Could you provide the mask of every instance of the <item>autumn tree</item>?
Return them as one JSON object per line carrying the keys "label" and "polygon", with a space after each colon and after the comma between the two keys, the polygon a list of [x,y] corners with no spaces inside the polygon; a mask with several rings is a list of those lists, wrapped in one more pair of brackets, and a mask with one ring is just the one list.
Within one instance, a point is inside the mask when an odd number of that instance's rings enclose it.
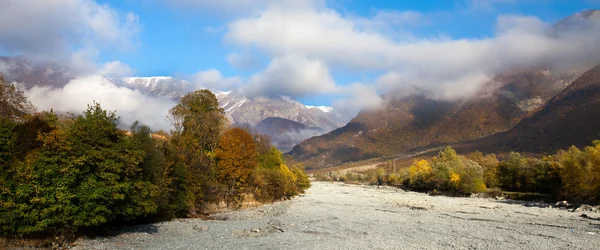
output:
{"label": "autumn tree", "polygon": [[251,173],[253,172],[257,165],[257,156],[255,144],[251,135],[241,128],[233,128],[224,132],[219,141],[216,153],[217,164],[215,169],[215,173],[218,181],[227,187],[227,198],[237,199],[247,184]]}
{"label": "autumn tree", "polygon": [[27,114],[33,113],[35,110],[34,106],[27,99],[23,91],[19,89],[16,85],[8,83],[0,72],[0,119],[7,119],[12,121],[20,119]]}
{"label": "autumn tree", "polygon": [[475,151],[467,156],[467,158],[478,163],[483,169],[484,180],[487,187],[498,187],[498,179],[497,175],[499,162],[495,154],[491,154],[483,155],[480,151]]}
{"label": "autumn tree", "polygon": [[595,199],[596,201],[600,200],[600,140],[594,141],[592,146],[585,147],[583,151],[573,146],[567,150],[559,153],[557,157],[561,165],[560,174],[562,180],[564,195],[574,200],[588,200]]}

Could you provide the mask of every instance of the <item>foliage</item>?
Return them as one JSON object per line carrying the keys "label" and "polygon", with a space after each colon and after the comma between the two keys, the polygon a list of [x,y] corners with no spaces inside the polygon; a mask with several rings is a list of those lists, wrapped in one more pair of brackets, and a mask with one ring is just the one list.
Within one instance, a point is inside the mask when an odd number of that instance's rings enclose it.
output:
{"label": "foliage", "polygon": [[268,137],[236,128],[225,129],[227,121],[213,94],[206,90],[202,90],[187,94],[171,112],[175,127],[171,134],[161,131],[154,133],[149,127],[136,123],[132,125],[129,133],[118,128],[119,119],[114,112],[104,110],[96,102],[80,115],[60,116],[50,112],[27,115],[18,113],[0,118],[0,235],[8,236],[69,235],[85,230],[132,221],[192,216],[199,212],[210,202],[218,203],[224,201],[234,204],[240,204],[242,197],[253,194],[259,201],[272,201],[289,198],[301,193],[310,186],[310,182],[301,165],[288,166],[281,153],[269,144]]}
{"label": "foliage", "polygon": [[73,122],[66,128],[56,128],[50,132],[39,134],[40,149],[31,151],[22,162],[16,162],[5,180],[10,181],[8,191],[2,194],[0,210],[0,224],[2,233],[20,235],[52,232],[65,233],[74,232],[81,228],[97,226],[119,219],[129,219],[154,213],[157,209],[156,203],[152,202],[157,192],[157,187],[141,178],[139,164],[144,156],[142,151],[136,150],[125,138],[125,134],[116,127],[118,119],[114,113],[102,110],[99,104],[93,104],[83,115],[73,118]]}
{"label": "foliage", "polygon": [[425,160],[419,160],[414,162],[414,163],[409,169],[409,175],[410,185],[414,188],[425,188],[433,174],[432,169],[429,163]]}
{"label": "foliage", "polygon": [[187,201],[182,201],[181,205],[188,204],[191,214],[201,208],[208,202],[218,202],[220,185],[213,180],[213,170],[215,163],[215,152],[219,138],[224,128],[226,121],[223,109],[219,107],[218,102],[214,94],[207,90],[199,90],[185,95],[177,105],[170,110],[171,122],[174,129],[171,143],[175,151],[177,152],[175,161],[182,164],[183,169],[179,169],[179,173],[185,175],[185,180],[179,180],[180,198],[187,197]]}
{"label": "foliage", "polygon": [[19,120],[26,115],[34,112],[35,108],[27,99],[23,91],[19,89],[16,85],[8,83],[0,72],[0,119],[7,119],[13,121]]}
{"label": "foliage", "polygon": [[281,153],[275,147],[271,147],[268,153],[259,157],[260,160],[258,166],[253,173],[254,187],[254,194],[258,200],[268,202],[292,197],[293,196],[302,193],[311,186],[308,176],[304,172],[301,165],[295,165],[289,168],[286,164]]}
{"label": "foliage", "polygon": [[483,155],[480,151],[476,151],[466,156],[467,158],[475,162],[481,166],[483,170],[483,175],[486,187],[491,188],[498,187],[498,181],[497,176],[499,160],[497,158],[495,154],[491,154]]}
{"label": "foliage", "polygon": [[563,186],[564,195],[575,200],[584,200],[595,199],[596,201],[600,200],[600,141],[596,140],[593,144],[594,145],[586,147],[583,151],[575,147],[572,147],[566,151],[559,152],[556,157],[557,160],[560,165],[560,174]]}
{"label": "foliage", "polygon": [[245,187],[246,187],[250,176],[256,167],[257,163],[257,155],[254,141],[251,135],[244,130],[239,128],[233,128],[226,131],[220,138],[215,154],[217,162],[215,172],[216,180],[227,187],[226,196],[226,201],[234,201],[240,199]]}

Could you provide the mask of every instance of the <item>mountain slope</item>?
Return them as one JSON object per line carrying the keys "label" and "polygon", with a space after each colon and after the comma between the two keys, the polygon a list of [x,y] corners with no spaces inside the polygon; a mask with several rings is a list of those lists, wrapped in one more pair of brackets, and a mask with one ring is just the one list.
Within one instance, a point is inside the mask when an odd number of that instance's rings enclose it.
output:
{"label": "mountain slope", "polygon": [[310,137],[320,135],[326,132],[319,128],[309,127],[303,124],[283,118],[277,117],[269,117],[258,123],[254,128],[260,133],[268,135],[272,138],[273,145],[283,152],[288,152],[298,143]]}
{"label": "mountain slope", "polygon": [[338,120],[330,120],[331,116],[319,109],[309,108],[302,104],[288,97],[283,96],[271,97],[258,97],[248,98],[239,93],[233,92],[221,92],[216,94],[221,105],[225,110],[228,116],[234,123],[247,124],[254,126],[263,120],[269,117],[280,117],[300,123],[310,127],[318,127],[326,129],[332,129],[343,125],[343,119],[340,117],[333,117]]}
{"label": "mountain slope", "polygon": [[483,137],[510,129],[524,117],[557,94],[583,71],[578,70],[559,72],[555,72],[545,69],[528,69],[524,70],[514,70],[500,74],[487,84],[480,93],[468,99],[456,101],[446,101],[430,99],[426,93],[402,98],[391,98],[381,109],[361,112],[345,126],[322,136],[311,138],[295,147],[290,153],[296,160],[303,161],[310,168],[321,168],[333,166],[348,162],[382,156],[393,156],[424,148],[455,143]]}
{"label": "mountain slope", "polygon": [[503,134],[504,149],[537,153],[552,153],[559,149],[565,149],[572,145],[579,147],[590,145],[593,140],[600,139],[600,64],[585,73],[552,99],[541,109],[532,115],[525,118],[509,131]]}

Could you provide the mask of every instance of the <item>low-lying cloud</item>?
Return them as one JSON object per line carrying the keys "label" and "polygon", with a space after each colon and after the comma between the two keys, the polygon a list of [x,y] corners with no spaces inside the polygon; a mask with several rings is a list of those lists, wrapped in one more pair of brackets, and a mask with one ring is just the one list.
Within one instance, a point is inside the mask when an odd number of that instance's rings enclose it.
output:
{"label": "low-lying cloud", "polygon": [[170,126],[166,119],[169,109],[176,105],[175,101],[169,99],[152,97],[143,94],[138,91],[117,85],[108,79],[97,75],[78,78],[70,81],[67,85],[62,88],[41,87],[37,86],[30,89],[26,92],[33,104],[40,110],[48,110],[52,109],[56,112],[69,112],[75,114],[79,114],[95,101],[101,104],[103,109],[111,111],[116,111],[116,114],[121,117],[120,122],[123,127],[127,127],[137,120],[143,124],[147,125],[156,130],[161,129],[169,131]]}

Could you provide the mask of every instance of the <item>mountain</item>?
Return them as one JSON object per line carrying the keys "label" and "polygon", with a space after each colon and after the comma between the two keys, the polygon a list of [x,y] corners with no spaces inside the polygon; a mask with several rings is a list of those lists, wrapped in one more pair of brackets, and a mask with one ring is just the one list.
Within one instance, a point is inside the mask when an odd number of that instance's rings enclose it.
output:
{"label": "mountain", "polygon": [[345,126],[324,135],[311,138],[297,145],[290,153],[296,160],[303,161],[308,168],[325,168],[349,162],[378,157],[402,155],[412,151],[474,139],[509,130],[525,117],[533,112],[567,86],[583,72],[583,70],[554,71],[541,68],[532,68],[528,69],[516,69],[501,73],[485,85],[479,93],[467,99],[452,101],[437,100],[430,98],[428,92],[401,98],[387,97],[386,103],[379,109],[361,112]]}
{"label": "mountain", "polygon": [[322,128],[309,127],[305,125],[288,119],[277,117],[268,117],[257,124],[254,128],[259,132],[271,136],[273,145],[283,152],[288,152],[297,144],[305,139],[325,133]]}
{"label": "mountain", "polygon": [[[212,90],[228,117],[232,123],[241,125],[246,124],[254,126],[263,120],[269,117],[278,117],[292,120],[310,127],[317,127],[330,130],[343,125],[346,121],[342,116],[337,114],[331,107],[308,107],[286,96],[266,97],[247,97],[238,92],[232,91],[225,92]],[[187,81],[169,77],[160,76],[158,77],[134,77],[124,78],[117,82],[122,85],[139,91],[150,96],[161,96],[177,100],[187,93],[202,88]]]}
{"label": "mountain", "polygon": [[166,97],[172,99],[180,99],[184,95],[189,92],[193,91],[197,88],[193,84],[189,82],[184,80],[180,80],[172,77],[164,76],[157,76],[153,77],[131,77],[120,79],[114,80],[131,89],[135,89],[145,94],[152,96],[157,96]]}
{"label": "mountain", "polygon": [[286,96],[266,97],[258,97],[248,98],[238,92],[219,92],[216,95],[221,105],[225,110],[231,121],[242,124],[249,124],[253,127],[263,120],[269,117],[279,117],[294,121],[305,125],[309,127],[317,127],[330,130],[342,126],[344,122],[342,117],[337,115],[328,107],[329,112],[325,112],[318,108],[308,107]]}
{"label": "mountain", "polygon": [[8,81],[15,81],[23,84],[25,88],[30,88],[37,85],[42,86],[63,87],[72,79],[74,74],[65,67],[56,63],[49,62],[41,63],[34,63],[22,56],[16,56],[12,57],[0,56],[0,73],[2,73]]}
{"label": "mountain", "polygon": [[[237,92],[222,92],[213,90],[222,106],[226,111],[227,116],[233,124],[255,126],[265,119],[275,117],[283,118],[306,126],[306,128],[298,129],[291,129],[295,126],[290,126],[291,131],[272,133],[273,141],[281,146],[281,150],[286,152],[290,150],[292,146],[311,136],[318,135],[344,125],[349,120],[336,112],[333,108],[321,106],[320,107],[306,106],[288,97],[282,96],[268,97],[257,97],[249,98]],[[62,88],[77,75],[66,67],[56,63],[47,63],[33,62],[22,56],[16,56],[10,57],[0,56],[0,71],[7,80],[19,82],[27,89],[37,86],[49,86],[53,88]],[[188,81],[166,76],[158,76],[154,77],[134,77],[111,79],[115,84],[137,90],[149,96],[158,96],[178,100],[184,95],[201,87]],[[266,120],[266,124],[272,120]]]}
{"label": "mountain", "polygon": [[[228,118],[235,125],[252,127],[263,133],[270,135],[275,146],[283,152],[289,152],[294,145],[308,138],[322,134],[344,125],[347,120],[330,107],[321,106],[317,107],[304,105],[286,96],[264,97],[247,97],[240,93],[235,91],[222,92],[213,90],[221,106],[225,111]],[[114,81],[120,84],[148,95],[165,97],[177,100],[187,93],[195,90],[200,87],[187,81],[169,77],[132,77]]]}
{"label": "mountain", "polygon": [[585,73],[543,106],[540,110],[525,118],[509,131],[484,140],[490,144],[501,145],[496,149],[507,151],[520,151],[536,153],[553,153],[559,149],[565,149],[572,145],[582,147],[590,145],[593,140],[600,139],[600,64]]}

